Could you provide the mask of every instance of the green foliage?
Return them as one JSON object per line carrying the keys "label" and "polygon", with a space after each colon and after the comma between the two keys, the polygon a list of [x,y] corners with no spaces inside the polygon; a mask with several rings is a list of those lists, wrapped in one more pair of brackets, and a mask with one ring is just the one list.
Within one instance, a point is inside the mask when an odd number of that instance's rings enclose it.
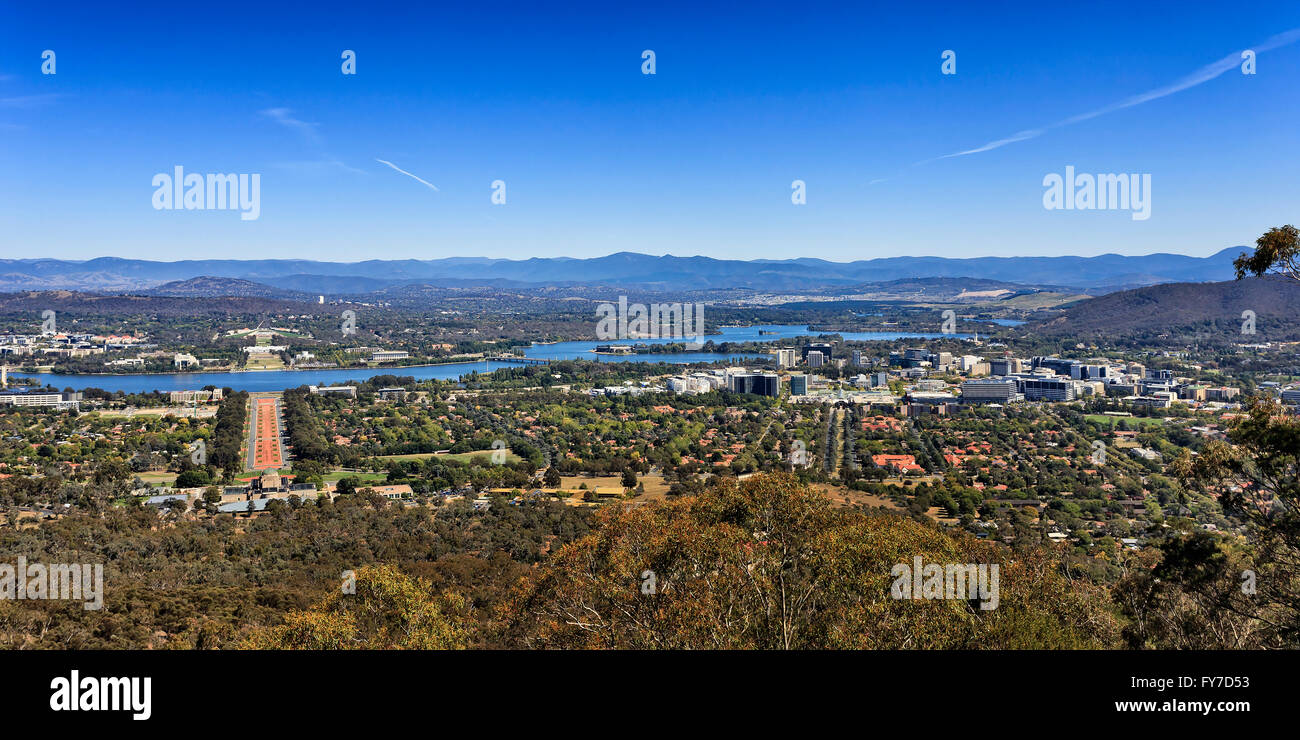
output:
{"label": "green foliage", "polygon": [[391,565],[364,566],[355,572],[350,594],[341,589],[330,594],[310,610],[289,612],[283,624],[254,632],[242,646],[247,648],[281,650],[298,649],[315,650],[338,649],[407,649],[430,650],[461,649],[468,647],[472,618],[465,613],[465,600],[454,593],[432,594],[428,580],[410,577]]}
{"label": "green foliage", "polygon": [[[952,536],[904,518],[831,508],[828,501],[787,475],[762,474],[739,483],[729,480],[694,497],[626,510],[612,508],[602,511],[598,531],[567,546],[520,587],[503,613],[500,629],[507,644],[522,647],[672,649],[749,648],[772,649],[861,648],[1095,648],[1115,645],[1119,625],[1105,607],[1104,590],[1065,579],[1051,557],[1041,552],[1023,556],[964,535]],[[961,600],[915,600],[891,598],[894,565],[912,563],[915,556],[937,563],[999,563],[1001,602],[993,611],[980,610]],[[654,577],[652,593],[646,593],[649,574]]]}
{"label": "green foliage", "polygon": [[1233,263],[1238,280],[1248,275],[1262,276],[1268,274],[1273,274],[1300,281],[1300,230],[1290,224],[1280,227],[1274,227],[1257,239],[1255,252],[1239,256]]}

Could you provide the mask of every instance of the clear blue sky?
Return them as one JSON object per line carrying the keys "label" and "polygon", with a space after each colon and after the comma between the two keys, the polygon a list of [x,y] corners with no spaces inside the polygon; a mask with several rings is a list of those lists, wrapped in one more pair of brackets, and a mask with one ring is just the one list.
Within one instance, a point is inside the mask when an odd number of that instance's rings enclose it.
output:
{"label": "clear blue sky", "polygon": [[[291,11],[271,2],[165,3],[134,11],[119,3],[5,3],[0,6],[0,256],[82,258],[106,255],[154,259],[298,257],[347,261],[377,258],[592,256],[621,251],[734,258],[1028,255],[1174,252],[1201,255],[1252,241],[1269,227],[1299,220],[1300,41],[1258,52],[1254,76],[1232,69],[1168,94],[1068,125],[1052,125],[1171,85],[1300,26],[1300,3],[847,3],[463,3],[415,10],[381,2],[303,3]],[[261,217],[247,222],[230,212],[153,210],[151,178],[180,164],[189,172],[261,173]],[[1081,172],[1151,173],[1152,218],[1136,222],[1124,211],[1046,211],[1042,178],[1068,165]],[[1034,129],[1046,129],[1035,137],[975,154],[934,160]],[[957,75],[942,76],[940,54],[949,48],[957,53]],[[790,182],[807,182],[808,205],[791,205]],[[657,52],[657,75],[641,75],[642,49]],[[343,49],[358,53],[356,76],[341,75]],[[44,49],[56,51],[57,74],[40,74]],[[495,179],[506,181],[507,205],[489,202]],[[438,187],[436,191],[380,163],[384,159]]]}

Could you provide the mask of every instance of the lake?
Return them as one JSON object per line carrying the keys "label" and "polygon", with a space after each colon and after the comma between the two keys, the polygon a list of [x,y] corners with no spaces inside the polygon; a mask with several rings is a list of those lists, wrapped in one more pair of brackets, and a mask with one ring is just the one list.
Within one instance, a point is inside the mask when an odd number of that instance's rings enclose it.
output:
{"label": "lake", "polygon": [[[481,361],[416,367],[401,367],[194,373],[99,375],[10,373],[15,377],[28,377],[60,389],[69,388],[76,390],[91,388],[132,393],[197,389],[208,385],[252,392],[278,391],[304,385],[324,385],[363,380],[379,375],[409,376],[418,379],[456,380],[472,372],[490,372],[498,369],[524,366],[517,364]],[[691,352],[670,354],[599,355],[592,352],[597,345],[611,342],[576,341],[550,344],[535,344],[523,351],[528,358],[556,360],[586,359],[604,362],[663,362],[677,364],[705,362],[729,362],[740,365],[749,360],[771,358],[765,354]],[[816,334],[803,325],[761,325],[744,327],[722,327],[719,335],[706,335],[703,339],[715,342],[767,342]],[[884,341],[905,338],[965,338],[970,335],[897,332],[840,332],[846,341]],[[669,339],[624,340],[620,343],[665,344],[683,340]]]}

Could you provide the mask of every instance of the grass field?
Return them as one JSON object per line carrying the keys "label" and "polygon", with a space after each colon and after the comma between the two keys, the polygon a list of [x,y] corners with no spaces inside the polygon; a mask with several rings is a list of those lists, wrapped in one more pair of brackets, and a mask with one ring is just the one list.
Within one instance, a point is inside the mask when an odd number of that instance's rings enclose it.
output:
{"label": "grass field", "polygon": [[249,355],[246,365],[246,369],[253,370],[268,370],[283,369],[285,365],[279,354],[261,354],[255,353]]}
{"label": "grass field", "polygon": [[150,486],[169,485],[175,481],[177,474],[172,472],[162,471],[150,471],[146,472],[136,473],[134,477],[137,477]]}
{"label": "grass field", "polygon": [[340,471],[335,471],[324,474],[321,478],[325,481],[335,481],[350,477],[356,478],[367,483],[383,483],[387,478],[387,473],[363,473]]}
{"label": "grass field", "polygon": [[[614,486],[621,487],[621,475],[609,475],[607,476],[562,476],[560,488],[566,490],[590,490],[599,487],[610,487]],[[586,489],[579,488],[584,484],[586,485]]]}

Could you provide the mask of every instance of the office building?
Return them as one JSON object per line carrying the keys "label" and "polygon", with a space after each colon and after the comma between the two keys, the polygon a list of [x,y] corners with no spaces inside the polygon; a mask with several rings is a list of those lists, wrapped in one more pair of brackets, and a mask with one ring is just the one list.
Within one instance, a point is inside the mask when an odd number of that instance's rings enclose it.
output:
{"label": "office building", "polygon": [[1165,393],[1158,393],[1150,396],[1138,396],[1128,399],[1127,402],[1136,407],[1161,408],[1168,408],[1172,405],[1173,399],[1173,394]]}
{"label": "office building", "polygon": [[406,351],[391,351],[380,350],[372,352],[370,360],[373,362],[387,362],[407,359],[411,356]]}
{"label": "office building", "polygon": [[1000,376],[1015,375],[1025,372],[1024,361],[1018,358],[996,358],[989,361],[991,375]]}
{"label": "office building", "polygon": [[789,381],[790,392],[792,396],[806,395],[808,391],[808,375],[791,375]]}
{"label": "office building", "polygon": [[1241,392],[1239,388],[1225,387],[1220,387],[1216,388],[1212,387],[1206,389],[1206,400],[1214,402],[1231,402],[1237,399]]}
{"label": "office building", "polygon": [[823,362],[828,361],[832,355],[832,345],[828,343],[811,343],[804,346],[801,352],[801,356],[804,363],[809,363],[809,355],[813,352],[819,352],[822,356]]}
{"label": "office building", "polygon": [[1107,366],[1101,365],[1073,364],[1070,368],[1070,378],[1078,380],[1095,380],[1107,377]]}
{"label": "office building", "polygon": [[1015,378],[990,378],[988,379],[968,380],[963,382],[961,387],[962,391],[961,400],[966,403],[1006,403],[1021,398]]}
{"label": "office building", "polygon": [[320,386],[308,385],[309,392],[316,395],[337,396],[356,398],[356,386]]}
{"label": "office building", "polygon": [[1066,359],[1055,357],[1046,357],[1041,356],[1032,358],[1031,364],[1031,368],[1035,370],[1042,369],[1048,370],[1057,375],[1072,376],[1072,369],[1079,364],[1077,360]]}
{"label": "office building", "polygon": [[223,393],[222,389],[215,389],[213,390],[195,390],[173,391],[169,391],[169,401],[173,404],[180,404],[201,403],[211,401],[221,401],[223,397]]}
{"label": "office building", "polygon": [[779,377],[775,375],[758,373],[744,373],[729,376],[730,383],[729,390],[736,393],[741,393],[772,397],[779,397],[780,388]]}
{"label": "office building", "polygon": [[1054,378],[1038,377],[1024,377],[1019,382],[1020,390],[1026,401],[1037,401],[1060,402],[1071,401],[1075,399],[1075,385],[1071,380]]}
{"label": "office building", "polygon": [[64,410],[79,410],[79,403],[82,398],[81,392],[31,392],[7,391],[0,394],[0,405],[43,407],[53,407]]}

